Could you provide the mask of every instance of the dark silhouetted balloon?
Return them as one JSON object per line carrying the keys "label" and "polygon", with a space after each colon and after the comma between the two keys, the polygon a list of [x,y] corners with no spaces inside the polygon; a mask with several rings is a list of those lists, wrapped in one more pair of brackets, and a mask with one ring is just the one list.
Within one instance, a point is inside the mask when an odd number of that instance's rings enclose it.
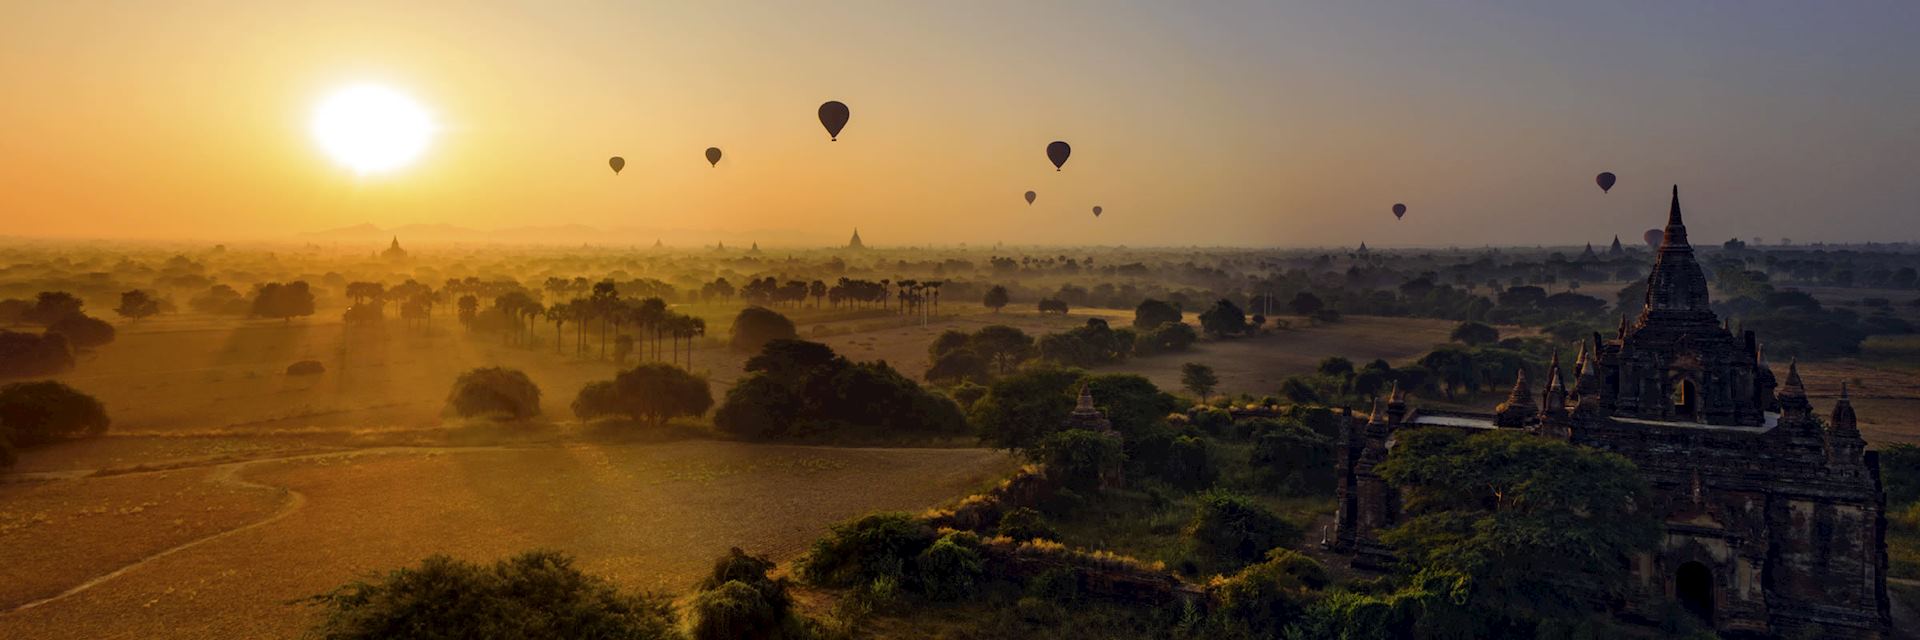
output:
{"label": "dark silhouetted balloon", "polygon": [[1060,170],[1071,154],[1071,148],[1069,144],[1063,141],[1053,141],[1047,146],[1046,151],[1048,159],[1056,166],[1056,171]]}
{"label": "dark silhouetted balloon", "polygon": [[1611,188],[1616,182],[1616,176],[1610,172],[1602,172],[1596,176],[1596,184],[1603,190],[1603,194],[1609,192]]}
{"label": "dark silhouetted balloon", "polygon": [[1393,205],[1392,210],[1397,219],[1403,218],[1408,208],[1403,204],[1397,203]]}
{"label": "dark silhouetted balloon", "polygon": [[614,156],[609,159],[608,163],[610,167],[616,175],[624,168],[625,164],[624,158],[618,156]]}
{"label": "dark silhouetted balloon", "polygon": [[1101,215],[1103,211],[1102,207],[1098,206],[1094,206],[1092,209],[1092,213],[1097,217]]}
{"label": "dark silhouetted balloon", "polygon": [[818,110],[819,119],[830,135],[831,140],[837,141],[837,135],[846,125],[850,116],[849,108],[844,104],[838,101],[828,101],[820,106]]}
{"label": "dark silhouetted balloon", "polygon": [[705,156],[711,164],[717,167],[717,164],[722,157],[722,151],[716,147],[711,147],[705,150]]}
{"label": "dark silhouetted balloon", "polygon": [[1035,201],[1037,196],[1036,192],[1030,190],[1025,192],[1024,197],[1027,203],[1030,205]]}
{"label": "dark silhouetted balloon", "polygon": [[1656,248],[1660,247],[1664,240],[1664,232],[1660,229],[1649,229],[1644,233],[1643,238],[1646,243],[1649,247]]}

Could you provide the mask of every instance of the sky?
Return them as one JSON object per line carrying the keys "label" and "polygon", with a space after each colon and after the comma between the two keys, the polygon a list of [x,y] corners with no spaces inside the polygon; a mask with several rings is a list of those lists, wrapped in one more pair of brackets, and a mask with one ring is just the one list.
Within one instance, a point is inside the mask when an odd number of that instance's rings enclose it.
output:
{"label": "sky", "polygon": [[[5,2],[0,20],[0,235],[83,238],[270,239],[350,225],[450,224],[483,229],[566,224],[757,235],[769,246],[840,242],[857,226],[869,244],[969,243],[1294,246],[1565,245],[1633,238],[1664,221],[1669,185],[1679,183],[1694,240],[1920,241],[1920,3],[1906,2],[779,2],[111,2]],[[314,107],[333,92],[363,83],[389,87],[425,104],[440,130],[417,163],[390,173],[361,175],[328,157],[308,132]],[[829,142],[814,112],[827,99],[848,103],[853,117],[838,142]],[[1056,138],[1075,148],[1064,171],[1054,172],[1043,151]],[[1620,175],[1609,195],[1592,184],[1600,170]],[[727,153],[718,168],[701,158],[710,145]],[[628,161],[618,177],[605,167],[611,154]]]}

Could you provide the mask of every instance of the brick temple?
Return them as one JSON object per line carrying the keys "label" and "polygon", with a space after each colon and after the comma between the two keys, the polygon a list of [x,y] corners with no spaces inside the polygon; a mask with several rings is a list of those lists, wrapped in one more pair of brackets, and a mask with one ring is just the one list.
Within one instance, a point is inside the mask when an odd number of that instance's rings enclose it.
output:
{"label": "brick temple", "polygon": [[1890,635],[1884,500],[1876,452],[1867,451],[1844,385],[1827,419],[1816,416],[1794,364],[1781,382],[1774,375],[1753,331],[1734,332],[1710,310],[1707,280],[1689,244],[1675,187],[1663,242],[1649,277],[1646,306],[1635,322],[1622,321],[1615,336],[1584,341],[1568,382],[1556,357],[1538,393],[1522,371],[1508,400],[1487,414],[1421,410],[1397,391],[1369,416],[1343,422],[1335,531],[1327,544],[1362,568],[1383,568],[1393,557],[1376,533],[1398,522],[1399,502],[1395,489],[1372,471],[1392,450],[1395,430],[1410,428],[1516,429],[1620,454],[1634,463],[1653,490],[1651,500],[1664,526],[1664,538],[1651,551],[1630,559],[1632,581],[1621,614],[1649,619],[1666,602],[1677,602],[1722,634],[1838,638],[1878,638]]}

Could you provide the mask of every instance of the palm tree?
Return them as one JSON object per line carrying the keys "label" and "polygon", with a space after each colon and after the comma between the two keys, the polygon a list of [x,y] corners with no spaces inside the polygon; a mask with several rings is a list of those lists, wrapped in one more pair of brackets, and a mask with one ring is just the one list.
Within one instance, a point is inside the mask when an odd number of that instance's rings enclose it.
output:
{"label": "palm tree", "polygon": [[562,349],[563,341],[563,326],[571,317],[572,309],[571,305],[557,303],[546,311],[546,318],[555,324],[556,330],[556,355],[564,355]]}
{"label": "palm tree", "polygon": [[525,318],[526,346],[534,346],[534,330],[538,324],[538,319],[544,315],[545,309],[541,303],[529,301],[520,310],[521,315]]}
{"label": "palm tree", "polygon": [[687,371],[693,371],[693,338],[705,337],[707,328],[704,318],[695,317],[691,317],[689,322],[690,328],[689,345],[687,353]]}
{"label": "palm tree", "polygon": [[937,309],[939,298],[939,291],[944,281],[934,280],[936,281],[930,281],[926,284],[931,290],[932,296],[933,314],[937,316]]}

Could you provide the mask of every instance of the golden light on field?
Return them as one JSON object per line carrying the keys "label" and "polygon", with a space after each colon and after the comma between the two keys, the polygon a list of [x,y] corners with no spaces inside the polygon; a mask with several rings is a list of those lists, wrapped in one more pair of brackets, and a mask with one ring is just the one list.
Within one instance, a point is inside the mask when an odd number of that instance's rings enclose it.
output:
{"label": "golden light on field", "polygon": [[340,90],[327,97],[314,109],[310,129],[315,140],[330,158],[362,174],[386,172],[409,166],[426,150],[437,128],[427,109],[402,92],[378,85],[359,85]]}

